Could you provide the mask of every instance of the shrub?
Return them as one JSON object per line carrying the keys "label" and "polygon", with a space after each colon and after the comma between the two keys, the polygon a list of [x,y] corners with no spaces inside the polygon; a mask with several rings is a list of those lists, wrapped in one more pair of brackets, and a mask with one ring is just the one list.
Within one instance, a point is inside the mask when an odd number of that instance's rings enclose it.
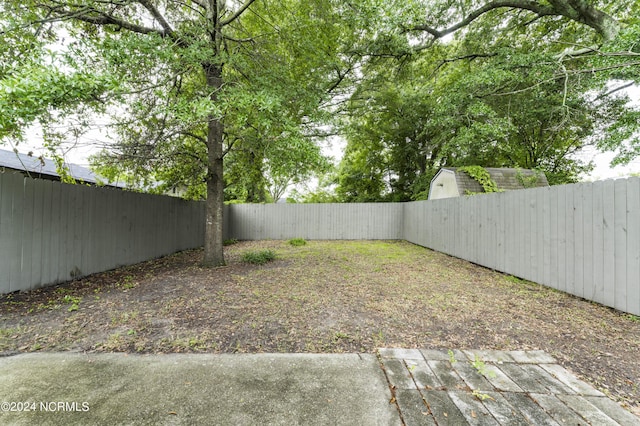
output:
{"label": "shrub", "polygon": [[256,264],[261,265],[273,260],[276,258],[276,254],[271,250],[262,250],[258,251],[253,251],[245,252],[242,256],[242,260],[247,263]]}
{"label": "shrub", "polygon": [[295,238],[290,240],[289,239],[288,243],[293,246],[301,246],[306,245],[307,242],[304,239],[300,238]]}

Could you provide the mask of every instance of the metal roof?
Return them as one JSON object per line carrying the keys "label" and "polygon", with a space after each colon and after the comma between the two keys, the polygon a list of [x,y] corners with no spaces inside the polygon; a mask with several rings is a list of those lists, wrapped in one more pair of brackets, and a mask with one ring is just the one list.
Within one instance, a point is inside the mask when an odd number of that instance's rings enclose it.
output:
{"label": "metal roof", "polygon": [[[6,168],[28,173],[42,175],[60,179],[60,175],[57,172],[56,165],[54,161],[45,157],[35,156],[19,153],[9,150],[0,149],[0,168]],[[70,163],[66,163],[70,174],[75,179],[87,183],[118,187],[126,187],[121,184],[108,183],[108,180],[97,175],[87,168],[82,166]]]}

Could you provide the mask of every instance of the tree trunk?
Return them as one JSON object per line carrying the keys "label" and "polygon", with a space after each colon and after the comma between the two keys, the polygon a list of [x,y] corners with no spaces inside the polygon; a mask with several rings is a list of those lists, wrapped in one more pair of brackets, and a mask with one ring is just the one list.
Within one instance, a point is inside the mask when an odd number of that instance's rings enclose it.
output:
{"label": "tree trunk", "polygon": [[[219,267],[225,265],[223,249],[223,216],[224,196],[223,173],[223,123],[219,117],[210,116],[208,124],[207,144],[208,152],[208,168],[206,182],[207,188],[205,235],[203,267]],[[211,90],[211,101],[216,101],[223,82],[222,75],[222,64],[204,64],[204,69],[207,85]]]}

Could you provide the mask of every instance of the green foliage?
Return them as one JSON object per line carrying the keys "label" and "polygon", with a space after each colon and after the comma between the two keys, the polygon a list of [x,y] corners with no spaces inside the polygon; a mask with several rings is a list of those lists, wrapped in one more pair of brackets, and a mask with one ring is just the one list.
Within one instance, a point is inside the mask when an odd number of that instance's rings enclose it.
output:
{"label": "green foliage", "polygon": [[78,311],[77,310],[79,309],[79,305],[82,299],[80,297],[74,296],[67,294],[62,299],[63,303],[71,305],[67,308],[68,312]]}
{"label": "green foliage", "polygon": [[262,265],[271,261],[276,258],[276,253],[271,250],[262,250],[258,251],[250,251],[243,253],[242,257],[242,261],[248,263],[253,264]]}
{"label": "green foliage", "polygon": [[293,246],[303,246],[307,244],[306,240],[305,240],[302,238],[296,238],[288,240],[288,243]]}
{"label": "green foliage", "polygon": [[[414,50],[390,36],[380,42],[363,66],[362,78],[351,96],[343,123],[349,143],[341,166],[338,192],[345,201],[375,201],[423,199],[427,197],[429,180],[440,167],[480,166],[536,169],[545,173],[550,184],[575,182],[593,166],[576,154],[591,144],[617,153],[616,162],[624,163],[638,156],[639,108],[629,104],[623,92],[610,91],[640,77],[632,51],[637,48],[638,25],[630,9],[607,4],[602,10],[621,21],[629,20],[617,36],[592,52],[573,56],[566,54],[576,46],[594,46],[601,42],[599,33],[559,12],[560,19],[537,19],[530,12],[501,9],[484,14],[448,41],[434,40],[427,32],[408,31]],[[468,15],[476,4],[443,2],[411,2],[421,13],[399,14],[406,28],[427,23],[434,28],[444,28]],[[381,23],[379,29],[382,35],[386,24]],[[607,14],[602,17],[614,27]]]}
{"label": "green foliage", "polygon": [[475,180],[482,186],[485,193],[502,192],[497,186],[486,169],[480,166],[465,166],[458,169],[466,173]]}
{"label": "green foliage", "polygon": [[227,246],[237,244],[238,242],[238,240],[233,238],[231,239],[227,239],[223,241],[223,245]]}
{"label": "green foliage", "polygon": [[488,377],[492,378],[496,377],[496,373],[493,371],[487,370],[487,367],[485,363],[480,359],[476,356],[472,362],[471,360],[471,365],[481,374]]}
{"label": "green foliage", "polygon": [[532,188],[537,186],[539,182],[541,177],[540,172],[536,171],[533,175],[525,176],[521,170],[516,170],[516,178],[519,183],[525,188]]}

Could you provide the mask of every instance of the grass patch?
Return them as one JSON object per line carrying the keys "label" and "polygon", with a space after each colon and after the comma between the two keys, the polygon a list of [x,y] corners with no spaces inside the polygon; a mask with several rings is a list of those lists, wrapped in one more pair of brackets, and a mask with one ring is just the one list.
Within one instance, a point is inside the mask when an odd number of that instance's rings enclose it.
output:
{"label": "grass patch", "polygon": [[295,247],[299,246],[303,246],[307,244],[306,240],[305,240],[301,238],[295,238],[288,241],[288,242],[291,246],[295,246]]}
{"label": "grass patch", "polygon": [[260,265],[268,263],[276,258],[276,254],[274,251],[266,249],[268,250],[251,251],[245,252],[242,256],[242,261],[246,263],[255,264]]}
{"label": "grass patch", "polygon": [[233,238],[231,239],[227,239],[223,241],[223,246],[228,246],[233,245],[238,243],[238,240]]}

